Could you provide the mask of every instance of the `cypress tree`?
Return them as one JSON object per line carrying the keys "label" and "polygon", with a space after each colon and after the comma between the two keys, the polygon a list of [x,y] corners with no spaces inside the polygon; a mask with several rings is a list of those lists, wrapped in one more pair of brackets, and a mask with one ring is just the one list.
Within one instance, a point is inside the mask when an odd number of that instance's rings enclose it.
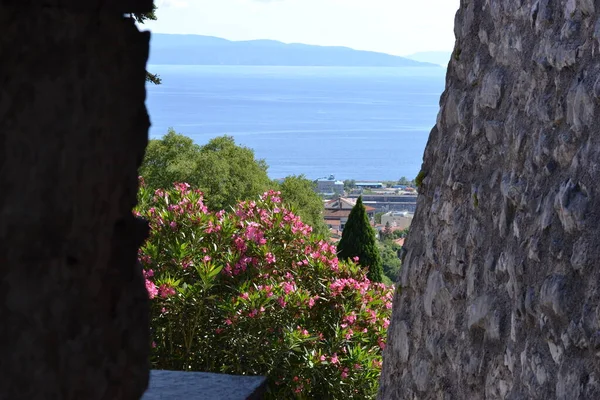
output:
{"label": "cypress tree", "polygon": [[366,211],[362,201],[362,197],[359,197],[356,204],[351,211],[347,222],[342,233],[342,237],[337,247],[339,259],[346,260],[355,257],[359,257],[359,264],[363,267],[368,267],[368,272],[367,276],[370,280],[376,282],[381,282],[383,278],[382,265],[382,259],[376,241],[376,235],[374,230],[370,225]]}

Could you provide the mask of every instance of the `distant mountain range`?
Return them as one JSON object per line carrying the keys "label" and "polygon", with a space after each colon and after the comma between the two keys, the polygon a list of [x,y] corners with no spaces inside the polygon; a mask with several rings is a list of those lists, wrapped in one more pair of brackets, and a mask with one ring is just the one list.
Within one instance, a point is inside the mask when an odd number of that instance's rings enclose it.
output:
{"label": "distant mountain range", "polygon": [[440,67],[434,63],[422,62],[382,53],[355,50],[345,47],[330,47],[299,44],[286,44],[281,42],[269,40],[231,41],[215,37],[195,35],[160,34],[154,33],[152,37],[149,64],[194,65],[232,65],[265,66],[351,66],[374,67]]}
{"label": "distant mountain range", "polygon": [[445,68],[447,67],[450,60],[451,55],[451,51],[431,51],[427,52],[420,52],[406,56],[404,57],[416,61],[437,64],[442,66]]}

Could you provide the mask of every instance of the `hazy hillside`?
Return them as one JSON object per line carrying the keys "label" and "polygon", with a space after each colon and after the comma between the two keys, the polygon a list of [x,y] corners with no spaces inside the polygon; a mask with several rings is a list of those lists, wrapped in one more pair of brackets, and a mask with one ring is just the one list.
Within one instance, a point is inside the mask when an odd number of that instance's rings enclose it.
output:
{"label": "hazy hillside", "polygon": [[409,55],[404,57],[415,61],[431,63],[440,65],[446,68],[450,59],[451,55],[450,51],[447,52],[443,51],[432,51],[428,52],[421,52]]}
{"label": "hazy hillside", "polygon": [[395,67],[438,67],[438,65],[420,62],[401,57],[380,53],[364,51],[359,51],[344,47],[328,47],[299,44],[287,44],[271,40],[231,41],[214,37],[194,35],[152,34],[150,64],[195,65],[261,65],[284,66],[360,66]]}

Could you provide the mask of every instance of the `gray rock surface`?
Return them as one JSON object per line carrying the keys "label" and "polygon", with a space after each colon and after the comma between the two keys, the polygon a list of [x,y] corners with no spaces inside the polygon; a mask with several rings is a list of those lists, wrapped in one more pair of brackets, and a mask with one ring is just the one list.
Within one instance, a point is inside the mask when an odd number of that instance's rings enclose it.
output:
{"label": "gray rock surface", "polygon": [[0,348],[0,398],[13,400],[82,399],[139,399],[147,386],[149,337],[147,296],[140,267],[136,265],[137,249],[145,238],[147,227],[133,218],[131,211],[136,202],[137,172],[147,141],[149,121],[145,106],[145,66],[148,54],[149,34],[139,32],[132,21],[124,18],[122,5],[136,5],[131,11],[150,10],[152,1],[107,1],[102,8],[99,1],[50,0],[34,1],[0,0]]}
{"label": "gray rock surface", "polygon": [[420,188],[416,214],[405,248],[406,252],[386,348],[380,390],[380,399],[600,399],[600,166],[600,4],[591,0],[462,0],[455,24],[456,45],[450,64],[437,123],[430,135],[421,170],[426,175]]}
{"label": "gray rock surface", "polygon": [[265,387],[265,378],[261,377],[241,376],[208,373],[167,371],[155,370],[151,371],[149,388],[141,400],[261,400]]}

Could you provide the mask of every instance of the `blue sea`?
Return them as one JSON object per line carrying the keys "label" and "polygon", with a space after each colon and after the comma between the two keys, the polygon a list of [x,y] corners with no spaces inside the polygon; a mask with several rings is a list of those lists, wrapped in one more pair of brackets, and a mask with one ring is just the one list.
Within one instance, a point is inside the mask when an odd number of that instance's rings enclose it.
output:
{"label": "blue sea", "polygon": [[429,132],[435,124],[439,106],[439,99],[445,85],[445,68],[273,67],[227,66],[177,66],[151,65],[148,70],[161,76],[163,84],[159,86],[149,85],[147,103],[152,123],[151,138],[160,138],[171,127],[202,145],[215,136],[232,135],[238,143],[254,149],[256,156],[266,160],[271,178],[303,174],[312,179],[333,175],[338,179],[377,180],[396,180],[403,176],[412,179],[418,174]]}

